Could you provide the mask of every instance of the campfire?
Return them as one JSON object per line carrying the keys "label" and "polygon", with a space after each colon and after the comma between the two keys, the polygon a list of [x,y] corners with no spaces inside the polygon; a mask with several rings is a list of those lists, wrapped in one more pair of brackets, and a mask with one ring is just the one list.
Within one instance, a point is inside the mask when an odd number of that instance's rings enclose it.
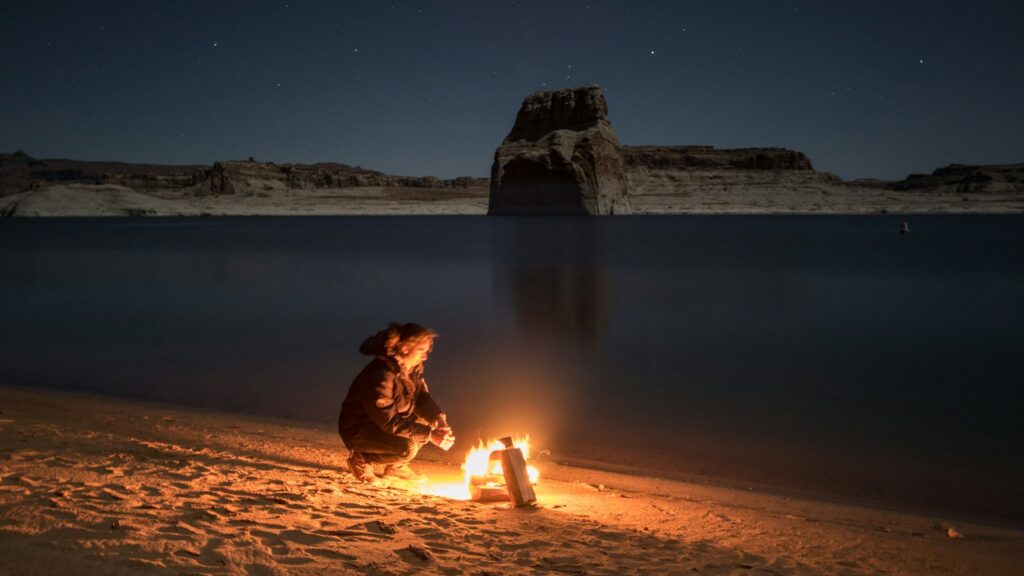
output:
{"label": "campfire", "polygon": [[539,472],[534,466],[528,465],[524,462],[530,455],[529,437],[514,439],[506,437],[488,442],[482,441],[468,453],[462,466],[464,474],[464,483],[460,485],[428,483],[424,488],[424,492],[455,499],[485,501],[509,500],[517,506],[529,505],[537,500],[532,489],[539,479]]}

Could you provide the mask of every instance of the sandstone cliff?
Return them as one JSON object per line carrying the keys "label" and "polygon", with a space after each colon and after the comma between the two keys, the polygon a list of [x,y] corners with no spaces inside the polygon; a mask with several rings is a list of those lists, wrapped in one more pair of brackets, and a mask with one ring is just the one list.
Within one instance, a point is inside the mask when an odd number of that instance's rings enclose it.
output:
{"label": "sandstone cliff", "polygon": [[888,188],[895,190],[917,190],[924,189],[962,194],[995,193],[1019,193],[1024,191],[1024,164],[994,165],[969,165],[953,164],[936,170],[929,175],[913,174],[900,181],[888,183]]}
{"label": "sandstone cliff", "polygon": [[709,146],[624,146],[623,150],[630,199],[636,211],[642,213],[672,212],[691,198],[734,195],[739,198],[749,195],[761,195],[767,200],[774,196],[815,195],[845,189],[842,180],[832,174],[815,171],[810,160],[801,152],[779,148],[718,149]]}
{"label": "sandstone cliff", "polygon": [[434,177],[402,177],[337,163],[301,164],[276,164],[251,160],[218,162],[210,166],[173,166],[66,160],[38,160],[20,152],[0,156],[0,216],[175,215],[327,214],[482,213],[485,209],[487,179],[466,177],[444,180]]}
{"label": "sandstone cliff", "polygon": [[801,152],[779,148],[763,148],[717,149],[711,146],[624,146],[623,150],[628,168],[710,170],[718,169],[735,170],[814,170],[810,159]]}
{"label": "sandstone cliff", "polygon": [[832,174],[815,170],[807,157],[800,152],[779,148],[717,149],[708,146],[623,146],[630,200],[635,214],[698,213],[844,213],[929,212],[1019,212],[1024,210],[1024,165],[947,166],[927,175],[912,175],[900,181],[866,180],[845,181]]}
{"label": "sandstone cliff", "polygon": [[607,104],[598,86],[583,87],[551,92],[538,92],[525,99],[511,131],[496,151],[491,172],[489,214],[552,214],[603,215],[629,213],[629,203],[626,194],[625,168],[620,145],[607,119]]}
{"label": "sandstone cliff", "polygon": [[187,165],[161,165],[65,160],[37,160],[20,151],[14,154],[0,154],[0,197],[53,183],[67,183],[123,186],[142,193],[184,193],[196,195],[219,194],[250,194],[283,190],[359,187],[463,188],[487,186],[487,179],[463,177],[445,180],[430,176],[420,177],[395,176],[338,163],[296,164],[277,164],[252,160],[216,162],[211,166]]}

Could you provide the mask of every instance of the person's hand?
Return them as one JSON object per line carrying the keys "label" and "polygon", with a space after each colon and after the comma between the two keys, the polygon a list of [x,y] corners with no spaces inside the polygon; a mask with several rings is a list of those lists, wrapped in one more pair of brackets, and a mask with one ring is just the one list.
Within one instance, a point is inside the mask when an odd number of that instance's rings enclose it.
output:
{"label": "person's hand", "polygon": [[430,441],[445,451],[449,450],[454,445],[455,438],[450,427],[441,428],[436,428],[430,432]]}
{"label": "person's hand", "polygon": [[450,426],[448,425],[447,418],[446,414],[440,413],[433,424],[433,428],[450,429]]}

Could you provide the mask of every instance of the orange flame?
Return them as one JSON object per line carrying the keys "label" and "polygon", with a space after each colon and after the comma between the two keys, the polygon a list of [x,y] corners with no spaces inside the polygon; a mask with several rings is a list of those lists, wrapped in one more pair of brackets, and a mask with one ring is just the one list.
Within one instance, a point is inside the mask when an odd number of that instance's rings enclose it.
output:
{"label": "orange flame", "polygon": [[[486,444],[482,441],[468,453],[462,467],[464,471],[466,482],[469,483],[473,477],[481,478],[490,475],[501,476],[503,472],[500,460],[490,460],[490,455],[493,451],[504,449],[504,445],[498,440],[493,440]],[[521,450],[525,459],[530,457],[529,441],[528,437],[513,439],[513,446]],[[531,483],[536,483],[539,477],[539,472],[534,466],[526,466]]]}
{"label": "orange flame", "polygon": [[[482,479],[490,476],[503,477],[503,472],[500,460],[490,460],[490,455],[493,451],[505,449],[504,445],[498,440],[487,442],[481,441],[477,446],[468,452],[462,466],[465,481],[461,484],[442,484],[429,482],[422,487],[424,493],[461,500],[467,500],[471,498],[469,486],[473,478]],[[529,437],[513,439],[513,445],[522,451],[524,458],[530,458]],[[528,465],[527,470],[531,484],[536,484],[539,478],[539,471],[534,466]]]}

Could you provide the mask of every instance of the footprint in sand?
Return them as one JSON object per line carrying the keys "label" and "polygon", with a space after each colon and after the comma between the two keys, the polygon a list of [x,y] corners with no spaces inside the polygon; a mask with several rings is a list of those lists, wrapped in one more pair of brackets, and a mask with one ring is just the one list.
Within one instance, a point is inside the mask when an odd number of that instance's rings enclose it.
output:
{"label": "footprint in sand", "polygon": [[341,508],[333,511],[332,516],[353,520],[363,519],[380,516],[383,510],[378,506],[373,506],[350,503],[344,503]]}
{"label": "footprint in sand", "polygon": [[355,561],[358,557],[330,548],[307,548],[306,553],[316,556],[318,556],[330,559],[335,559],[349,561]]}
{"label": "footprint in sand", "polygon": [[502,530],[496,529],[482,529],[481,533],[495,538],[504,539],[508,539],[522,536],[522,533],[511,529]]}
{"label": "footprint in sand", "polygon": [[105,464],[102,465],[94,466],[86,468],[86,470],[93,472],[99,475],[114,476],[123,476],[123,470],[117,469]]}
{"label": "footprint in sand", "polygon": [[397,531],[393,526],[377,520],[355,524],[343,529],[323,529],[316,531],[317,535],[333,537],[348,541],[382,541],[394,539],[394,535]]}
{"label": "footprint in sand", "polygon": [[283,531],[279,533],[279,537],[283,540],[293,542],[307,546],[319,545],[332,540],[332,538],[323,536],[305,531],[292,529]]}
{"label": "footprint in sand", "polygon": [[10,460],[18,462],[23,461],[37,461],[43,457],[45,453],[27,449],[23,449],[21,450],[16,450],[10,454]]}
{"label": "footprint in sand", "polygon": [[149,497],[154,497],[163,496],[163,491],[156,487],[143,485],[144,486],[140,486],[140,490],[145,495]]}
{"label": "footprint in sand", "polygon": [[134,491],[121,484],[113,483],[108,484],[104,485],[104,492],[115,492],[121,495],[126,497],[135,495]]}
{"label": "footprint in sand", "polygon": [[195,548],[189,547],[182,547],[172,552],[172,555],[177,556],[182,556],[194,558],[200,556],[201,552]]}
{"label": "footprint in sand", "polygon": [[585,568],[578,557],[573,556],[547,556],[540,558],[547,568],[558,572],[571,573],[577,573],[581,574],[585,572]]}
{"label": "footprint in sand", "polygon": [[395,526],[379,520],[372,521],[354,525],[351,529],[361,528],[369,532],[389,535],[397,533],[397,529]]}
{"label": "footprint in sand", "polygon": [[595,528],[594,529],[588,530],[587,533],[600,540],[608,542],[622,542],[627,539],[627,535],[623,533],[619,532]]}
{"label": "footprint in sand", "polygon": [[8,478],[25,486],[28,486],[33,488],[37,488],[43,485],[43,482],[40,481],[28,476],[22,475],[13,475]]}
{"label": "footprint in sand", "polygon": [[45,460],[44,463],[48,467],[65,469],[77,466],[78,462],[58,456],[54,456]]}
{"label": "footprint in sand", "polygon": [[413,531],[416,533],[439,532],[439,531],[450,532],[453,528],[458,526],[452,521],[443,517],[430,516],[420,517],[406,518],[399,521],[399,525],[404,527],[423,526]]}
{"label": "footprint in sand", "polygon": [[272,502],[284,505],[293,509],[304,509],[307,507],[302,504],[306,499],[304,496],[287,492],[276,492],[266,496],[266,499]]}
{"label": "footprint in sand", "polygon": [[423,565],[433,560],[432,554],[427,550],[421,547],[414,545],[410,545],[406,547],[395,551],[401,558],[407,562],[419,565]]}
{"label": "footprint in sand", "polygon": [[40,511],[41,514],[55,519],[67,521],[75,521],[79,519],[78,514],[65,510],[53,508],[48,508]]}
{"label": "footprint in sand", "polygon": [[425,540],[446,540],[449,538],[449,534],[441,531],[434,527],[425,527],[413,530],[412,531],[413,534]]}
{"label": "footprint in sand", "polygon": [[161,540],[181,542],[190,542],[202,537],[205,533],[201,531],[196,531],[192,529],[185,529],[175,525],[173,526],[167,526],[157,529],[156,532]]}

